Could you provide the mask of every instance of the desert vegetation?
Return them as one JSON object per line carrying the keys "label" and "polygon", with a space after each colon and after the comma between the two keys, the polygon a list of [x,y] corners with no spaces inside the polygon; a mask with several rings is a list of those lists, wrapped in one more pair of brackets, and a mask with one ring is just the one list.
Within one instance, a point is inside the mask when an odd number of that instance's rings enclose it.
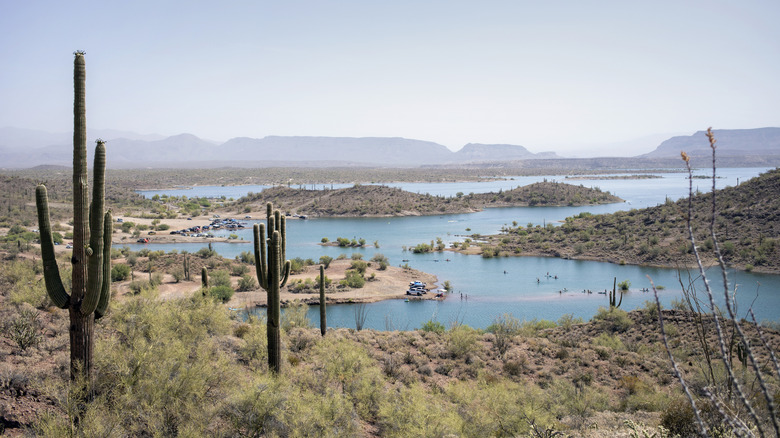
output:
{"label": "desert vegetation", "polygon": [[[585,212],[568,218],[558,226],[551,224],[544,226],[508,226],[498,235],[480,237],[482,246],[497,255],[539,255],[568,258],[604,260],[609,262],[677,267],[694,266],[693,250],[688,234],[685,220],[688,202],[687,198],[675,202],[670,200],[659,206],[600,215],[595,215]],[[780,250],[776,227],[780,220],[780,170],[775,169],[742,184],[717,191],[717,216],[714,226],[720,241],[722,255],[727,264],[741,269],[775,273],[780,272]],[[714,242],[709,232],[710,194],[694,193],[692,199],[692,218],[701,256],[706,264],[715,264]]]}
{"label": "desert vegetation", "polygon": [[490,207],[584,205],[621,202],[621,199],[599,189],[546,181],[495,193],[471,194],[461,194],[451,197],[417,194],[381,185],[355,185],[349,188],[330,190],[295,189],[281,186],[274,187],[261,192],[243,197],[235,202],[236,211],[253,211],[266,202],[272,202],[285,210],[307,215],[322,216],[388,216],[444,214],[472,212]]}

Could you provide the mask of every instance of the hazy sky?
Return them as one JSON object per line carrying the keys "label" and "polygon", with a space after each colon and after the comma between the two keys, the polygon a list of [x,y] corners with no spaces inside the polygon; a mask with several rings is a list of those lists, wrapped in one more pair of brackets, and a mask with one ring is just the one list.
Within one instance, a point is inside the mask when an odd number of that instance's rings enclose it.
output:
{"label": "hazy sky", "polygon": [[780,0],[532,1],[221,1],[38,1],[0,0],[0,125],[69,133],[72,129],[72,51],[86,50],[87,76],[87,119],[89,127],[171,135],[187,132],[212,140],[273,135],[337,136],[392,136],[434,141],[455,150],[470,142],[520,144],[535,152],[551,150],[570,157],[602,153],[634,155],[652,150],[662,138],[708,128],[729,129],[780,126]]}

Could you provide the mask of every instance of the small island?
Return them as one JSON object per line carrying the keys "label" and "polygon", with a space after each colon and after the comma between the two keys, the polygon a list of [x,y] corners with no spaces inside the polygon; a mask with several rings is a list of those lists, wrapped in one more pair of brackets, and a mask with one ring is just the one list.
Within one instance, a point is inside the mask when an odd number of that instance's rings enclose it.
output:
{"label": "small island", "polygon": [[245,212],[263,212],[267,201],[277,205],[284,211],[315,217],[374,217],[413,216],[470,213],[493,207],[562,206],[579,206],[623,202],[620,198],[599,189],[562,183],[544,181],[506,191],[475,194],[467,194],[459,193],[454,196],[448,197],[414,193],[382,185],[365,185],[357,184],[349,188],[316,190],[291,188],[278,186],[239,199],[231,206]]}

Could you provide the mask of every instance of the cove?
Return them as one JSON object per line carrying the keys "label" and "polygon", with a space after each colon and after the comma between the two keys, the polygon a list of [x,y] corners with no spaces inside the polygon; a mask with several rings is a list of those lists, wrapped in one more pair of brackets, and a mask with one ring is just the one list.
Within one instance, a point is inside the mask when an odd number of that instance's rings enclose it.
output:
{"label": "cove", "polygon": [[[627,310],[641,308],[653,295],[639,290],[651,287],[647,275],[665,288],[658,293],[665,308],[682,295],[678,274],[688,283],[688,273],[670,269],[618,265],[601,262],[567,260],[542,257],[517,257],[485,259],[479,256],[466,256],[450,252],[417,254],[402,250],[439,237],[448,245],[473,233],[492,234],[515,221],[520,224],[556,223],[585,210],[595,214],[659,204],[669,197],[676,200],[687,193],[687,179],[681,174],[666,174],[660,179],[575,181],[587,186],[592,184],[626,199],[626,203],[579,207],[522,207],[487,209],[479,213],[414,217],[370,218],[318,218],[288,221],[288,257],[319,259],[323,254],[333,257],[358,251],[368,260],[376,253],[382,253],[396,266],[407,263],[414,268],[437,275],[440,281],[450,281],[455,291],[442,301],[407,302],[392,300],[366,304],[367,317],[364,327],[378,330],[419,328],[425,321],[436,320],[444,324],[463,323],[476,328],[485,328],[498,316],[508,313],[522,320],[543,319],[556,320],[566,313],[589,320],[601,306],[608,306],[607,297],[596,292],[612,288],[613,279],[631,281],[630,291],[624,296],[621,308]],[[746,311],[751,304],[759,320],[780,321],[780,276],[731,271],[729,279],[732,289],[735,284],[741,312]],[[355,327],[355,305],[330,305],[328,309],[328,324],[332,327]],[[152,244],[126,244],[135,251],[145,247],[155,250],[195,252],[207,243]],[[369,247],[357,249],[322,246],[318,243],[324,237],[365,238]],[[721,169],[718,174],[727,176],[717,186],[744,181],[766,169]],[[248,243],[214,243],[213,247],[221,256],[231,258],[253,247]],[[414,185],[419,191],[468,190],[467,185],[490,183],[435,183]],[[722,304],[723,297],[719,274],[713,269],[709,277],[717,294],[715,301]],[[251,228],[234,232],[247,242],[251,242]],[[309,318],[316,324],[318,317],[318,308],[311,305]],[[695,180],[702,191],[711,183],[707,180]],[[500,184],[521,185],[525,182],[507,180]],[[370,246],[375,240],[381,245],[378,249]],[[561,175],[546,178],[562,180]]]}

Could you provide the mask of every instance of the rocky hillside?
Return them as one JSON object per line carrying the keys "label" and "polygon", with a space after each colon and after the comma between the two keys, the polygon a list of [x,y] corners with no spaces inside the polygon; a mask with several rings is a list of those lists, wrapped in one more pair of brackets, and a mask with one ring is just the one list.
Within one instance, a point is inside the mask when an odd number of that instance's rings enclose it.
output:
{"label": "rocky hillside", "polygon": [[[564,224],[558,227],[512,228],[502,234],[489,237],[487,247],[491,253],[513,255],[543,255],[559,257],[603,260],[618,263],[654,265],[675,267],[689,265],[694,262],[686,225],[688,202],[686,198],[676,202],[668,201],[661,206],[602,215],[582,214],[576,217],[567,218]],[[776,169],[737,186],[716,191],[716,215],[715,230],[726,262],[741,269],[780,273],[780,170]],[[699,250],[707,263],[715,263],[713,239],[708,235],[712,195],[699,193],[693,197],[693,226]]]}
{"label": "rocky hillside", "polygon": [[284,211],[292,213],[316,216],[393,216],[426,215],[473,212],[489,207],[524,206],[582,205],[621,202],[621,199],[599,190],[562,183],[542,182],[498,193],[475,194],[446,197],[412,193],[396,188],[378,185],[355,185],[348,188],[333,190],[313,190],[276,187],[240,199],[235,203],[238,210],[263,211],[263,206],[269,201]]}

